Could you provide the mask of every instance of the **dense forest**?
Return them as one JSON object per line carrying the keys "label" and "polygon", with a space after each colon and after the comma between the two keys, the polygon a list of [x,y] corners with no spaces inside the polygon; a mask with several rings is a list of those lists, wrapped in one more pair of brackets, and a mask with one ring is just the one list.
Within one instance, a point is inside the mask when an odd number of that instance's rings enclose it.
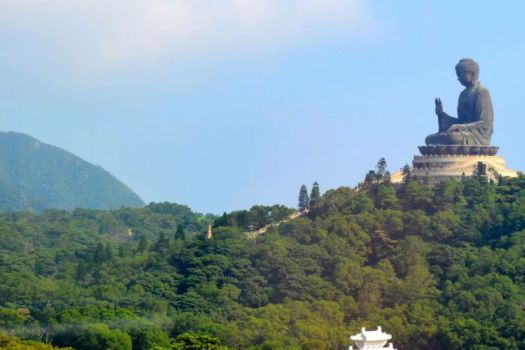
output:
{"label": "dense forest", "polygon": [[[167,203],[151,204],[143,208],[110,211],[84,210],[65,211],[49,210],[41,214],[13,213],[0,214],[0,326],[5,332],[0,344],[11,342],[21,349],[50,349],[54,346],[78,349],[206,349],[301,350],[346,349],[350,344],[349,337],[363,327],[381,326],[393,336],[396,348],[403,350],[454,350],[525,349],[525,177],[488,182],[480,176],[445,182],[433,187],[425,185],[406,172],[403,184],[392,185],[387,174],[381,170],[367,174],[367,180],[357,189],[343,187],[300,200],[304,215],[279,225],[293,210],[280,206],[261,206],[216,217],[193,213],[188,207]],[[269,231],[254,238],[244,233],[268,225]],[[210,222],[213,226],[213,239],[205,237]]]}

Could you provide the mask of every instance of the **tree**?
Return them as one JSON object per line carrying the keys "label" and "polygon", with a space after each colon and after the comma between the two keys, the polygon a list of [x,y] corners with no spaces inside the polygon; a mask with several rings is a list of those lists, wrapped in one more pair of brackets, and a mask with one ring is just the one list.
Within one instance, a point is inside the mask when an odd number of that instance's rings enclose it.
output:
{"label": "tree", "polygon": [[99,242],[93,253],[92,258],[93,262],[96,264],[100,263],[104,261],[104,248],[103,244]]}
{"label": "tree", "polygon": [[186,237],[184,227],[184,226],[180,224],[178,225],[177,226],[175,236],[175,240],[185,240]]}
{"label": "tree", "polygon": [[113,251],[111,245],[108,243],[107,243],[104,248],[104,259],[107,261],[111,260],[113,257]]}
{"label": "tree", "polygon": [[383,180],[387,177],[389,177],[389,174],[387,170],[387,163],[384,157],[381,157],[376,166],[376,178],[378,183],[383,182]]}
{"label": "tree", "polygon": [[121,243],[118,247],[118,255],[121,259],[122,258],[126,255],[126,251],[124,245],[122,244]]}
{"label": "tree", "polygon": [[46,274],[47,274],[48,270],[47,269],[47,265],[45,260],[39,257],[36,261],[35,263],[34,270],[37,274],[42,276]]}
{"label": "tree", "polygon": [[305,185],[302,185],[300,189],[299,195],[298,208],[300,211],[304,211],[308,209],[309,205],[309,200],[308,193],[307,189]]}
{"label": "tree", "polygon": [[56,334],[53,338],[53,344],[60,346],[70,346],[79,350],[100,350],[113,349],[132,350],[132,342],[130,336],[126,333],[120,330],[110,330],[106,324],[89,324],[65,329],[65,330]]}
{"label": "tree", "polygon": [[317,182],[314,182],[311,190],[310,197],[310,204],[314,204],[312,203],[317,200],[320,196],[320,191],[319,186]]}
{"label": "tree", "polygon": [[184,333],[177,336],[177,337],[172,345],[172,350],[227,350],[227,348],[220,345],[221,342],[220,339],[212,337],[206,335],[202,335],[189,333]]}
{"label": "tree", "polygon": [[169,244],[169,239],[164,232],[161,232],[158,239],[155,243],[152,248],[153,251],[158,252],[162,252],[168,248]]}
{"label": "tree", "polygon": [[75,272],[76,280],[79,281],[83,281],[86,276],[88,272],[88,267],[84,260],[80,260],[77,266],[76,273]]}
{"label": "tree", "polygon": [[152,323],[141,322],[137,322],[126,328],[126,332],[130,335],[132,342],[132,346],[133,350],[144,350],[160,348],[164,349],[169,347],[169,340],[168,336],[159,326]]}
{"label": "tree", "polygon": [[366,175],[363,183],[362,188],[368,189],[376,187],[376,185],[384,183],[390,183],[391,177],[390,172],[387,171],[387,163],[385,158],[381,158],[376,165],[376,170],[370,170]]}
{"label": "tree", "polygon": [[398,200],[395,188],[390,184],[381,184],[377,186],[376,197],[376,205],[380,208],[386,209],[387,208],[396,208],[398,205]]}
{"label": "tree", "polygon": [[14,329],[23,326],[24,322],[26,321],[26,317],[25,317],[15,310],[12,310],[4,308],[0,308],[0,329]]}
{"label": "tree", "polygon": [[[60,349],[47,344],[45,344],[38,342],[33,341],[29,342],[24,341],[14,336],[0,333],[0,349],[18,350],[49,350]],[[61,348],[67,350],[71,350],[71,348]]]}
{"label": "tree", "polygon": [[140,238],[137,249],[137,252],[140,253],[144,252],[147,249],[148,243],[146,239],[142,234],[140,237]]}
{"label": "tree", "polygon": [[371,170],[366,174],[363,184],[363,188],[369,188],[376,182],[377,176],[375,171]]}
{"label": "tree", "polygon": [[405,184],[409,182],[412,176],[412,172],[410,166],[407,164],[406,163],[402,169],[402,173],[403,183]]}

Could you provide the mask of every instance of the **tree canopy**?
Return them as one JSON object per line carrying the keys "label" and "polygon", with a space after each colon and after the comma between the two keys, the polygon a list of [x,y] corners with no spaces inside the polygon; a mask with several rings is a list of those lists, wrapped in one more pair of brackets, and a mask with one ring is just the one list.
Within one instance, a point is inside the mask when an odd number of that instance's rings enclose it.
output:
{"label": "tree canopy", "polygon": [[[293,209],[280,206],[255,206],[249,210],[227,213],[218,217],[194,213],[187,207],[168,203],[152,204],[143,208],[111,211],[85,210],[64,211],[49,210],[40,214],[20,213],[0,214],[0,328],[25,340],[75,348],[106,349],[341,349],[349,346],[349,337],[361,328],[380,325],[392,335],[397,348],[407,350],[438,350],[525,349],[525,176],[489,183],[476,177],[447,181],[430,188],[407,175],[405,183],[395,186],[388,181],[373,181],[357,190],[346,187],[329,190],[310,204],[310,210],[297,219],[285,221]],[[253,239],[243,232],[268,225],[268,232]],[[204,238],[208,223],[213,223],[213,240]]]}

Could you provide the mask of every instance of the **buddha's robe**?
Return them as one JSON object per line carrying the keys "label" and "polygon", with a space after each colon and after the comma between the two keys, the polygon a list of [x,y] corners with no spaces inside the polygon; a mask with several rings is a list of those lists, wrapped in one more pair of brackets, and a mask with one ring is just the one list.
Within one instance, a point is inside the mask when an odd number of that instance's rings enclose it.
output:
{"label": "buddha's robe", "polygon": [[460,94],[457,108],[458,118],[452,117],[443,112],[438,118],[439,122],[439,132],[428,136],[425,141],[427,145],[466,145],[489,146],[491,137],[493,132],[493,111],[491,99],[489,91],[478,83],[477,85],[464,89]]}

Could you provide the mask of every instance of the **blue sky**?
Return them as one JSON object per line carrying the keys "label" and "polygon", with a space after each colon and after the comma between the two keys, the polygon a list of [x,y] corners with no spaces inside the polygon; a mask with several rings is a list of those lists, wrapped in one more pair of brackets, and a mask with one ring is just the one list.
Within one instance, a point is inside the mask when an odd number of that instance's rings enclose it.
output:
{"label": "blue sky", "polygon": [[454,115],[460,88],[453,69],[459,58],[472,57],[481,65],[481,82],[491,91],[495,112],[493,144],[498,145],[510,168],[524,170],[525,122],[522,104],[525,100],[524,71],[520,66],[525,56],[524,24],[525,2],[453,1],[265,0],[0,0],[0,130],[22,132],[70,151],[106,169],[136,191],[146,201],[170,201],[185,204],[198,211],[217,213],[263,204],[277,203],[295,206],[300,185],[319,181],[322,190],[357,184],[381,156],[386,158],[392,171],[410,162],[427,135],[436,131],[437,124],[433,109],[433,98],[441,96],[446,111]]}

